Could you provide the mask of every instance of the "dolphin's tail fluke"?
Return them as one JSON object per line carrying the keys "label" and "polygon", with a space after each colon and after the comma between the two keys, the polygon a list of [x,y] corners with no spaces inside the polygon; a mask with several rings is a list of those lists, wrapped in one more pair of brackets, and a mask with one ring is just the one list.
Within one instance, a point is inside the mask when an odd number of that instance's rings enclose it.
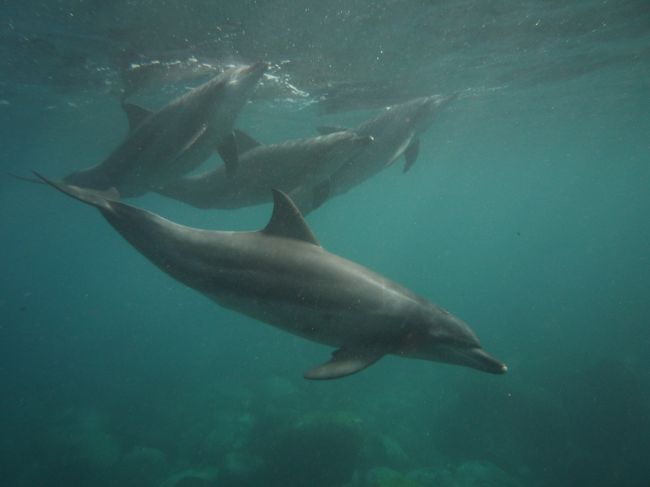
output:
{"label": "dolphin's tail fluke", "polygon": [[112,210],[111,203],[119,200],[119,193],[113,188],[102,191],[84,188],[72,185],[62,182],[53,181],[35,171],[34,173],[38,179],[34,181],[44,184],[47,184],[67,195],[101,210]]}
{"label": "dolphin's tail fluke", "polygon": [[39,184],[46,184],[40,179],[35,178],[28,176],[23,176],[15,174],[10,172],[6,172],[6,174],[18,180]]}

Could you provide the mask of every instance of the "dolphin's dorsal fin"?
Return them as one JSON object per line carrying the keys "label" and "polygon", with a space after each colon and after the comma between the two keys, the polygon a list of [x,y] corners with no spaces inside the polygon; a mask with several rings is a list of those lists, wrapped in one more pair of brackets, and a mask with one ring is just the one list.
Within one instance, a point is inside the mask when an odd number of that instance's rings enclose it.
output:
{"label": "dolphin's dorsal fin", "polygon": [[240,155],[252,149],[262,145],[261,143],[242,130],[234,129],[234,134],[237,144],[237,148]]}
{"label": "dolphin's dorsal fin", "polygon": [[322,135],[328,135],[334,133],[340,132],[344,132],[348,130],[346,127],[338,126],[319,126],[318,128],[317,126],[317,131]]}
{"label": "dolphin's dorsal fin", "polygon": [[262,233],[269,235],[299,240],[316,245],[320,245],[315,236],[304,219],[302,215],[291,199],[281,191],[273,189],[274,209],[270,220],[266,226],[262,231]]}
{"label": "dolphin's dorsal fin", "polygon": [[410,169],[417,159],[419,153],[420,143],[419,138],[414,138],[411,143],[406,149],[404,153],[405,159],[405,164],[403,170],[404,174]]}
{"label": "dolphin's dorsal fin", "polygon": [[373,364],[386,354],[386,350],[382,348],[350,347],[343,347],[333,352],[330,360],[324,364],[307,371],[304,375],[305,379],[318,380],[325,380],[341,378],[358,372]]}
{"label": "dolphin's dorsal fin", "polygon": [[136,128],[148,117],[154,112],[141,106],[135,104],[129,103],[123,103],[122,107],[126,114],[128,119],[129,126],[129,130],[132,131]]}

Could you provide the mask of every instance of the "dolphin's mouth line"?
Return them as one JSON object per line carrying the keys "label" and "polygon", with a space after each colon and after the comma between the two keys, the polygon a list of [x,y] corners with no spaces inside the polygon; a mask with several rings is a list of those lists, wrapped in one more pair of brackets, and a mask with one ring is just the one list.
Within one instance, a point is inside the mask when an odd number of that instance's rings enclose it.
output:
{"label": "dolphin's mouth line", "polygon": [[481,348],[477,347],[468,350],[469,353],[462,354],[476,365],[473,366],[480,370],[491,373],[500,374],[506,373],[508,369],[505,364],[490,355]]}
{"label": "dolphin's mouth line", "polygon": [[455,364],[473,368],[487,373],[498,374],[503,374],[508,371],[508,367],[502,362],[488,354],[483,348],[479,346],[466,348],[458,348],[451,345],[444,345],[442,348],[446,357],[446,361]]}

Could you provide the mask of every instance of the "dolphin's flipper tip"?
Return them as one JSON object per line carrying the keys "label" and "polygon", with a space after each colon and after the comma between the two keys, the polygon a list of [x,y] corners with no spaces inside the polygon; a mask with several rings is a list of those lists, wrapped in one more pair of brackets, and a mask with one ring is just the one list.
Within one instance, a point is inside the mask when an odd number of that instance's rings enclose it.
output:
{"label": "dolphin's flipper tip", "polygon": [[419,138],[415,138],[410,144],[407,148],[404,153],[405,159],[405,163],[403,169],[403,173],[407,173],[416,161],[419,155],[420,145]]}
{"label": "dolphin's flipper tip", "polygon": [[304,379],[315,380],[330,380],[345,377],[356,373],[368,367],[385,355],[386,351],[380,348],[363,348],[361,349],[343,347],[334,351],[330,360],[323,364],[308,371],[304,375]]}

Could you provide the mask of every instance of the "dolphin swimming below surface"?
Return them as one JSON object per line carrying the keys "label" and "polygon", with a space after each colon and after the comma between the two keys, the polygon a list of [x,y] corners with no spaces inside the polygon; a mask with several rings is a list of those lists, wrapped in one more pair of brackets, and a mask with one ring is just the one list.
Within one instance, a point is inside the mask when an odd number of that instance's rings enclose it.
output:
{"label": "dolphin swimming below surface", "polygon": [[130,131],[122,143],[102,162],[87,169],[76,171],[63,178],[65,183],[97,190],[117,189],[121,197],[134,197],[155,190],[191,171],[200,165],[217,150],[227,166],[229,173],[235,173],[238,159],[238,153],[233,133],[233,126],[238,114],[248,99],[267,68],[265,62],[248,66],[231,68],[154,112],[132,104],[123,104],[129,120]]}
{"label": "dolphin swimming below surface", "polygon": [[336,348],[330,360],[304,373],[306,379],[335,379],[361,371],[387,354],[456,364],[495,374],[505,373],[508,367],[484,351],[472,330],[463,321],[405,288],[360,265],[328,252],[320,245],[295,205],[284,193],[273,191],[274,207],[270,220],[263,230],[248,232],[207,231],[179,225],[150,212],[111,199],[109,192],[103,193],[49,180],[37,174],[44,181],[68,195],[97,208],[108,222],[137,250],[165,273],[210,298],[219,304],[307,339]]}
{"label": "dolphin swimming below surface", "polygon": [[[342,194],[365,181],[392,164],[403,155],[405,159],[404,172],[408,171],[416,161],[419,153],[420,137],[430,126],[439,107],[459,96],[455,94],[446,97],[434,96],[420,97],[404,103],[385,108],[380,114],[351,130],[360,136],[371,136],[374,142],[358,155],[350,160],[329,178],[314,185],[303,185],[291,194],[301,213],[306,214],[321,206],[324,202],[334,196]],[[326,126],[318,129],[321,133],[334,133],[347,128]]]}
{"label": "dolphin swimming below surface", "polygon": [[159,193],[199,208],[233,209],[270,202],[273,188],[288,193],[302,185],[312,185],[327,178],[349,160],[359,154],[373,139],[369,136],[361,137],[351,131],[343,131],[321,136],[287,141],[278,144],[262,145],[242,132],[235,130],[240,155],[236,173],[229,176],[227,169],[222,165],[209,172],[196,176],[181,178],[158,190]]}

